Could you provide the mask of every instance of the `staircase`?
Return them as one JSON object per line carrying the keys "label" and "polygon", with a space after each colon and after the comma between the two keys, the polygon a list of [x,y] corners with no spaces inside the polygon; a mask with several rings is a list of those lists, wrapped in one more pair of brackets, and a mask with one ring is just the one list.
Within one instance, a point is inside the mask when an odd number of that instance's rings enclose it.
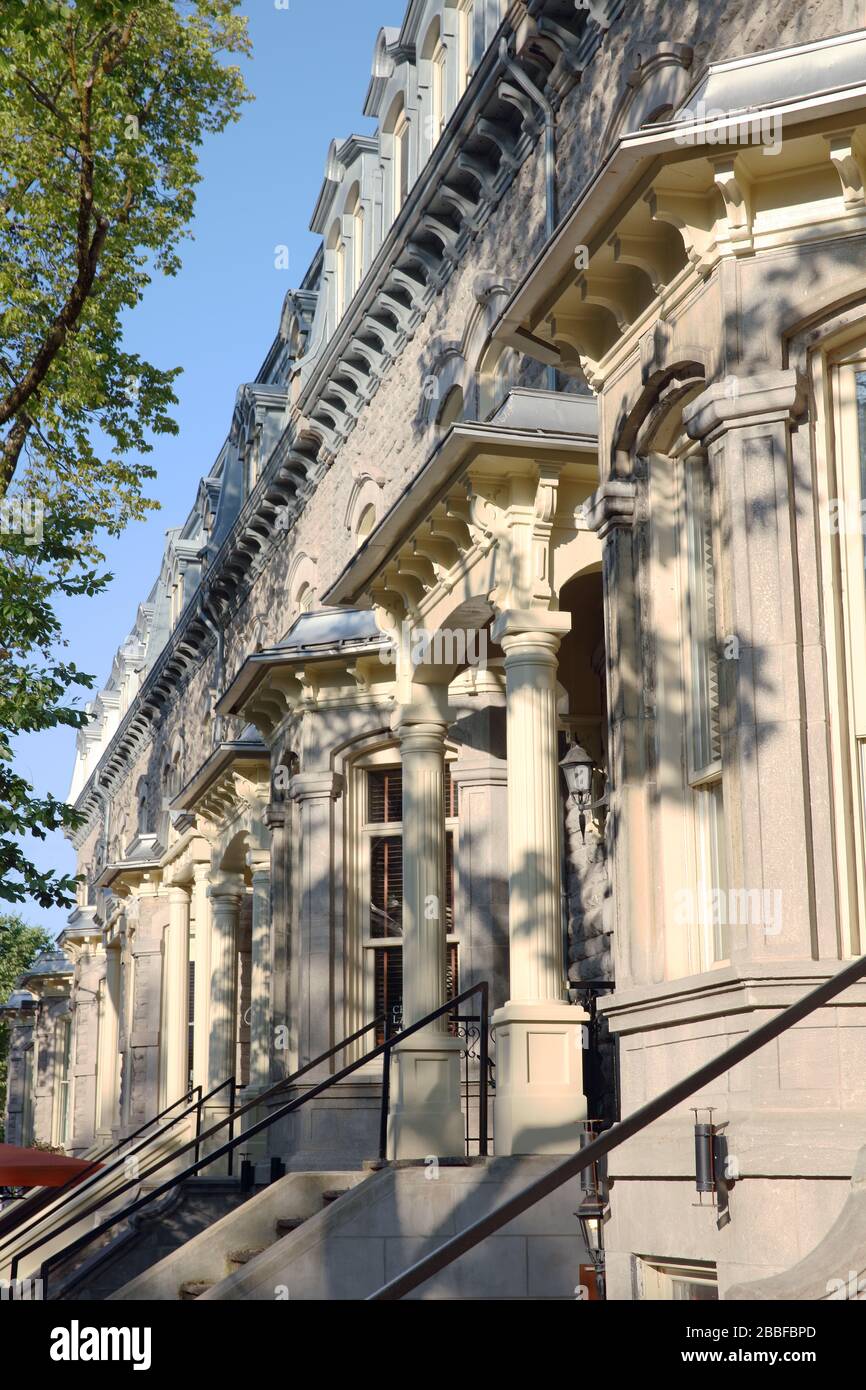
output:
{"label": "staircase", "polygon": [[185,1181],[161,1199],[137,1213],[105,1234],[99,1246],[93,1245],[55,1266],[52,1275],[52,1298],[59,1300],[104,1300],[137,1276],[159,1262],[253,1198],[251,1192],[244,1192],[236,1180],[225,1178],[193,1178]]}
{"label": "staircase", "polygon": [[367,1178],[366,1171],[325,1171],[289,1174],[265,1188],[160,1259],[109,1296],[123,1301],[193,1301],[220,1287],[226,1280],[248,1268],[275,1246],[283,1244],[319,1215],[333,1208],[343,1196]]}

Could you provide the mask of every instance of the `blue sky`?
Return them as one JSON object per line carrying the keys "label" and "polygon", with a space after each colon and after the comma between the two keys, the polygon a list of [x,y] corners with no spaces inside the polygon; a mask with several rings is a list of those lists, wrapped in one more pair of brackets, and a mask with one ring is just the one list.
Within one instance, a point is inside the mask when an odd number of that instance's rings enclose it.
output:
{"label": "blue sky", "polygon": [[[159,367],[183,366],[177,389],[179,436],[160,440],[151,458],[160,474],[149,490],[162,508],[107,548],[108,564],[115,578],[105,594],[95,599],[70,601],[59,608],[71,660],[104,682],[116,649],[131,628],[139,602],[145,599],[160,566],[165,530],[186,518],[199,478],[208,471],[227,433],[237,387],[254,376],[275,333],[285,291],[300,282],[319,241],[308,229],[331,138],[372,131],[373,123],[362,116],[376,35],[381,26],[401,24],[406,0],[287,0],[249,0],[240,8],[249,18],[254,54],[245,75],[254,96],[238,124],[204,145],[193,240],[185,245],[183,270],[174,279],[157,278],[128,322],[127,344]],[[66,797],[72,772],[75,732],[58,729],[20,739],[16,746],[17,769],[42,793]],[[26,846],[38,866],[74,872],[74,851],[60,834]],[[22,909],[29,920],[59,932],[68,914],[27,903]],[[289,271],[275,269],[275,246],[289,246]]]}

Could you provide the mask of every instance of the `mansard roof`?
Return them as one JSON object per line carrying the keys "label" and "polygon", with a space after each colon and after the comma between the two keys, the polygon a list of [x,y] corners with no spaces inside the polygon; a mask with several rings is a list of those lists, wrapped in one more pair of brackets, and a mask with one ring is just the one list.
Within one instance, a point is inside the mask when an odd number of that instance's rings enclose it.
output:
{"label": "mansard roof", "polygon": [[[382,178],[392,177],[388,130],[334,143],[327,170],[341,181],[323,192],[317,212],[340,207],[358,179],[363,210],[363,275],[345,304],[336,293],[335,250],[321,245],[299,287],[283,303],[278,331],[244,400],[262,399],[274,388],[268,435],[260,441],[255,468],[244,467],[242,434],[233,425],[193,509],[201,521],[168,537],[165,562],[154,591],[145,658],[119,699],[108,691],[97,697],[94,724],[81,735],[71,796],[86,815],[86,826],[73,837],[78,843],[100,810],[102,791],[122,777],[135,750],[148,738],[164,704],[213,642],[216,629],[244,599],[258,568],[306,504],[388,372],[468,250],[539,138],[541,126],[536,110],[509,87],[498,40],[507,36],[510,56],[557,103],[575,83],[601,43],[605,27],[629,0],[609,0],[578,12],[569,0],[538,0],[512,5],[503,20],[498,4],[473,6],[472,77],[464,92],[451,83],[445,132],[433,137],[421,115],[418,67],[412,34],[426,32],[436,16],[457,14],[450,0],[410,0],[402,29],[382,29],[377,40],[365,115],[387,114],[402,91],[410,118],[410,191],[399,211],[382,191]],[[181,605],[165,601],[178,562],[186,564]],[[200,539],[197,558],[180,553],[180,542]]]}

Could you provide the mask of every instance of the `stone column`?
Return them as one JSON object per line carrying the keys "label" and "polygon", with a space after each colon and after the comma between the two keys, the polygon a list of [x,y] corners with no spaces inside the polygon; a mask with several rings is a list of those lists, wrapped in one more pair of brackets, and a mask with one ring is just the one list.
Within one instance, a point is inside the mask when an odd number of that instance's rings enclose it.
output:
{"label": "stone column", "polygon": [[196,1085],[201,1085],[206,1093],[209,1068],[211,982],[211,941],[212,925],[211,902],[208,894],[210,867],[206,862],[195,863],[191,902],[191,907],[195,921],[195,949],[194,1033],[193,1080]]}
{"label": "stone column", "polygon": [[107,1141],[119,1123],[119,1040],[121,973],[120,946],[110,945],[106,952],[106,966],[105,981],[101,997],[101,1011],[99,1031],[99,1047],[97,1067],[97,1135]]}
{"label": "stone column", "polygon": [[[445,723],[431,718],[429,713],[403,709],[396,722],[400,740],[403,800],[403,1025],[415,1022],[445,1002],[446,944],[445,940],[446,844],[444,786]],[[460,1098],[459,1042],[448,1034],[445,1016],[400,1045],[395,1052],[389,1152],[396,1159],[457,1156],[465,1154],[464,1127]]]}
{"label": "stone column", "polygon": [[271,832],[270,875],[271,913],[270,921],[269,974],[272,1037],[271,1044],[271,1081],[283,1079],[296,1068],[297,1048],[296,1032],[290,1005],[291,931],[291,866],[292,846],[291,823],[293,807],[280,801],[271,803],[266,814],[266,822]]}
{"label": "stone column", "polygon": [[[239,875],[219,874],[213,876],[208,890],[211,907],[211,950],[210,993],[208,1090],[235,1074],[237,1045],[238,941],[239,914],[243,895],[243,884]],[[228,1091],[218,1094],[217,1109],[227,1110]]]}
{"label": "stone column", "polygon": [[[342,778],[330,771],[296,773],[291,782],[291,796],[298,802],[300,815],[300,850],[298,924],[298,969],[295,973],[297,992],[297,1010],[298,1064],[303,1065],[328,1049],[333,1043],[332,958],[333,911],[332,836],[332,804],[342,792]],[[304,1081],[314,1079],[310,1072]]]}
{"label": "stone column", "polygon": [[270,855],[265,852],[251,852],[250,859],[253,891],[251,941],[250,1061],[249,1066],[249,1087],[251,1092],[266,1089],[271,1081],[272,1024],[271,1007],[271,878]]}
{"label": "stone column", "polygon": [[570,615],[552,612],[505,612],[494,624],[492,636],[505,650],[508,754],[508,819],[510,999],[492,1017],[497,1047],[497,1087],[494,1130],[496,1154],[570,1153],[579,1146],[586,1106],[582,1080],[582,1030],[588,1015],[566,1002],[561,891],[561,817],[557,733],[557,655],[561,637],[570,627]]}
{"label": "stone column", "polygon": [[159,1036],[162,960],[162,943],[167,905],[155,883],[137,889],[129,906],[126,999],[129,1005],[127,1045],[123,1061],[122,1086],[123,1122],[128,1129],[136,1129],[159,1112]]}
{"label": "stone column", "polygon": [[70,1083],[71,1105],[68,1148],[71,1154],[78,1155],[92,1149],[95,1140],[97,1113],[97,1080],[99,1037],[99,991],[106,961],[100,949],[94,950],[91,940],[82,947],[77,959],[72,1020],[73,1029],[70,1063]]}
{"label": "stone column", "polygon": [[179,1101],[189,1086],[188,1061],[189,990],[188,985],[190,890],[177,884],[168,888],[169,922],[164,934],[163,955],[163,1013],[160,1032],[160,1109]]}

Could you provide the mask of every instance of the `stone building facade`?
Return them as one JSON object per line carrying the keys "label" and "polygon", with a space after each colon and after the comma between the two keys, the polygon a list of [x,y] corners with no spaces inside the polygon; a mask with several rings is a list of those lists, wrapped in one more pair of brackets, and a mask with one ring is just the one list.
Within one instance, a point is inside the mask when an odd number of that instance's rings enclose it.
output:
{"label": "stone building facade", "polygon": [[[75,1056],[68,1146],[75,1154],[130,1131],[197,1083],[209,1091],[234,1074],[250,1099],[384,1014],[411,1024],[481,979],[493,997],[495,1154],[558,1155],[578,1147],[586,1120],[625,1115],[863,951],[866,844],[863,531],[866,402],[866,17],[860,4],[632,3],[628,0],[410,0],[402,28],[379,33],[365,106],[377,133],[332,142],[312,223],[322,245],[299,289],[290,292],[257,379],[239,388],[228,435],[182,526],[170,533],[161,570],[80,737],[71,796],[86,821],[76,840],[83,885],[67,934]],[[608,1298],[712,1297],[798,1266],[839,1216],[866,1132],[866,986],[859,986],[695,1097],[726,1133],[734,1178],[727,1225],[695,1200],[694,1117],[685,1105],[611,1154],[606,1245]],[[395,1055],[388,1153],[408,1160],[464,1154],[459,1043],[440,1022],[399,1046]],[[278,1156],[297,1170],[358,1165],[375,1152],[382,1063],[364,1068],[261,1136],[255,1157]],[[585,750],[593,772],[586,805],[569,801],[558,766],[570,748]],[[339,1064],[332,1059],[297,1085],[298,1093]]]}

